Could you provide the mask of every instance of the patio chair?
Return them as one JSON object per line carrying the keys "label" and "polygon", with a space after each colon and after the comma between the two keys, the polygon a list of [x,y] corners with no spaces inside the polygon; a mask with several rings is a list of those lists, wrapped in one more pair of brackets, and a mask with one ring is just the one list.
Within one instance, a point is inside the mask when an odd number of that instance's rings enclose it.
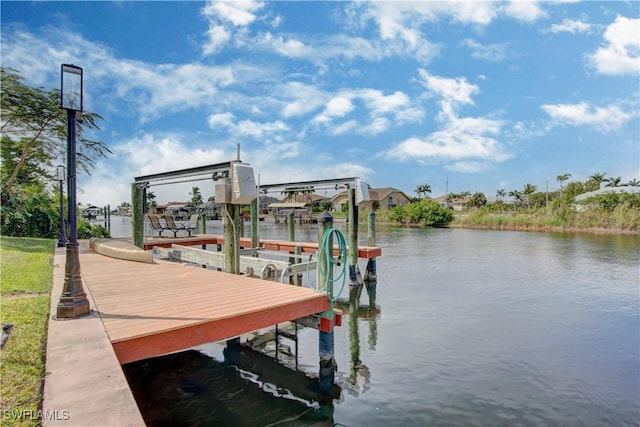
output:
{"label": "patio chair", "polygon": [[190,216],[189,224],[185,227],[185,228],[189,235],[190,236],[191,236],[191,232],[196,230],[197,228],[199,218],[199,214],[194,214]]}
{"label": "patio chair", "polygon": [[173,231],[174,235],[174,237],[177,237],[177,232],[182,230],[186,231],[186,227],[181,223],[176,223],[172,215],[164,215],[164,218],[167,226],[166,229]]}
{"label": "patio chair", "polygon": [[162,224],[159,217],[157,215],[153,214],[147,214],[148,219],[149,217],[151,227],[153,230],[158,232],[158,237],[162,237],[162,232],[168,228]]}

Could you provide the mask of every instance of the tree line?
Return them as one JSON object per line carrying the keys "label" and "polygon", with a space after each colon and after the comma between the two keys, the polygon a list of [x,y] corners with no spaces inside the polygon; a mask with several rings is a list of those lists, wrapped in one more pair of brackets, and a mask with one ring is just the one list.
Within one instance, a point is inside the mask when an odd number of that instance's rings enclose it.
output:
{"label": "tree line", "polygon": [[[17,69],[0,67],[0,121],[1,145],[0,154],[2,162],[0,166],[1,192],[0,231],[1,235],[52,238],[58,236],[60,220],[58,187],[59,183],[56,172],[56,165],[65,165],[67,145],[67,115],[61,108],[60,89],[49,89],[27,86]],[[104,119],[97,113],[85,111],[77,117],[77,173],[90,174],[97,159],[107,157],[113,153],[104,142],[94,139],[100,129],[99,122]],[[79,226],[87,227],[79,221]]]}

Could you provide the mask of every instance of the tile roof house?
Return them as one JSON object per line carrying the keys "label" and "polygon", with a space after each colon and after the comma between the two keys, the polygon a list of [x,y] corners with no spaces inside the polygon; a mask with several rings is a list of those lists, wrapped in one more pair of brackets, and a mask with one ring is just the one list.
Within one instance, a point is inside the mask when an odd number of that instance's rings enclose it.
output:
{"label": "tile roof house", "polygon": [[[403,191],[392,187],[383,187],[379,188],[370,188],[369,191],[370,201],[362,205],[371,208],[372,206],[387,209],[397,206],[403,206],[411,201],[411,197],[407,196]],[[342,211],[347,204],[347,191],[343,191],[333,196],[331,203],[334,210],[338,211]]]}

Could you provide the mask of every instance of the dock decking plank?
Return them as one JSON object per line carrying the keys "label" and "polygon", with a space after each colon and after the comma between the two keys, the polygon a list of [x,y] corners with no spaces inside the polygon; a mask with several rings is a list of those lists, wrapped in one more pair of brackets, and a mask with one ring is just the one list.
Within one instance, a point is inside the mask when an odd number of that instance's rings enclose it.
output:
{"label": "dock decking plank", "polygon": [[329,308],[329,303],[325,295],[306,288],[230,274],[159,260],[154,264],[148,264],[111,258],[97,254],[81,245],[80,260],[84,281],[91,293],[108,335],[122,364],[210,342],[221,340],[286,321],[321,312]]}

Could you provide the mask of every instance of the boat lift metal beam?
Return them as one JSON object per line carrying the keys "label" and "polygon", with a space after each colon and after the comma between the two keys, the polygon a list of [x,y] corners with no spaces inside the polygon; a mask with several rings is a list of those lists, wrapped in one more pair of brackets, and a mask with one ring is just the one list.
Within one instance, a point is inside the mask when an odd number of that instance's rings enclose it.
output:
{"label": "boat lift metal beam", "polygon": [[218,172],[224,172],[230,170],[232,161],[184,169],[183,169],[135,177],[135,183],[147,183],[182,178],[206,175],[207,174],[212,174]]}
{"label": "boat lift metal beam", "polygon": [[345,185],[353,186],[360,177],[348,177],[346,178],[342,178],[319,180],[306,181],[272,184],[260,184],[260,190],[266,192],[272,189],[276,189],[285,188],[289,189],[296,188],[315,187],[322,186],[332,187],[339,186],[347,186]]}

